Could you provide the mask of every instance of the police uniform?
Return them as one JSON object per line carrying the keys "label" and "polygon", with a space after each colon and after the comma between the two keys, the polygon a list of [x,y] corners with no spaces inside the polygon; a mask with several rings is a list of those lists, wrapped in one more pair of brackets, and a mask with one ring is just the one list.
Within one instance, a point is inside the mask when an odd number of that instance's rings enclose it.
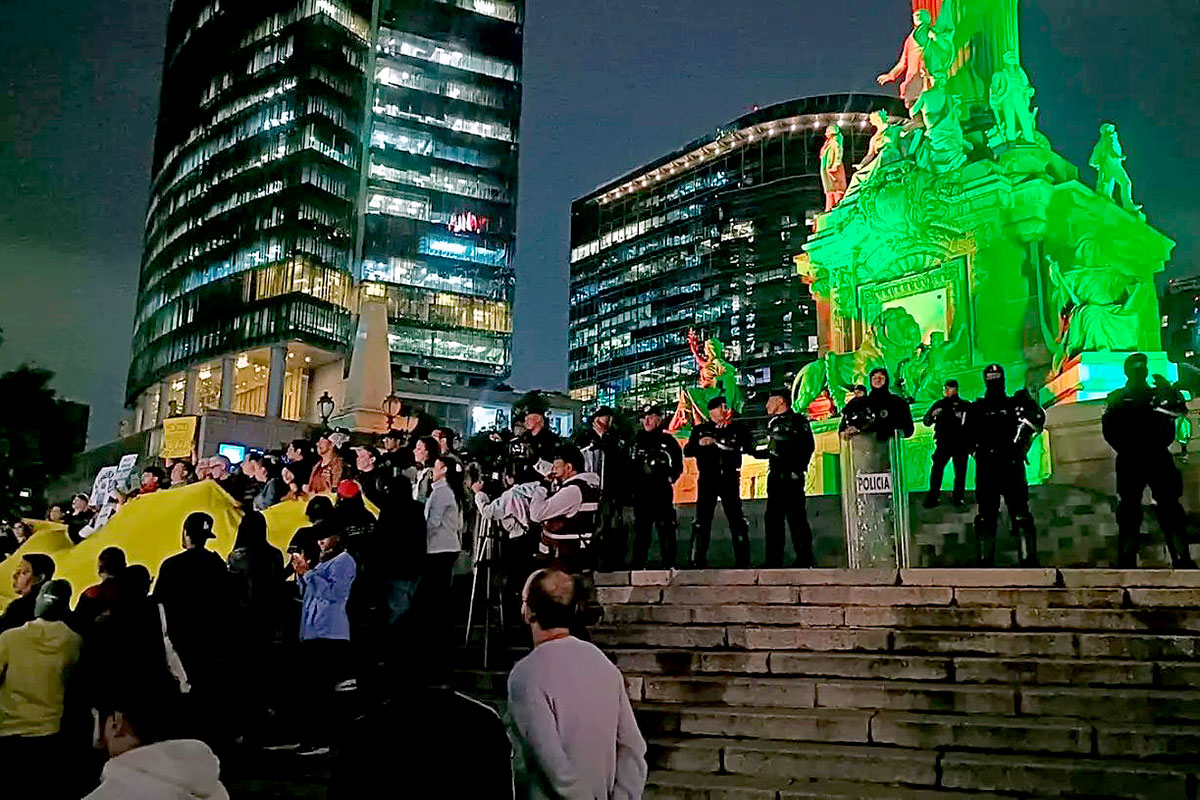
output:
{"label": "police uniform", "polygon": [[509,464],[510,474],[516,484],[539,481],[542,477],[534,468],[539,461],[553,462],[555,451],[560,442],[560,437],[547,426],[536,435],[527,429],[509,442]]}
{"label": "police uniform", "polygon": [[[631,567],[636,570],[646,569],[653,530],[657,529],[663,569],[676,567],[677,549],[677,519],[674,503],[673,485],[683,473],[682,451],[678,440],[660,427],[653,431],[639,430],[635,436],[630,453],[631,485],[634,515],[634,538]],[[656,407],[646,407],[641,414],[642,418],[651,413],[662,415]]]}
{"label": "police uniform", "polygon": [[[628,460],[626,444],[611,424],[602,436],[590,425],[578,433],[576,440],[584,459],[585,472],[595,473],[600,479],[600,504],[596,524],[596,534],[604,567],[615,570],[623,566],[628,537],[628,529],[624,514],[627,503]],[[593,415],[593,419],[603,416],[613,417],[615,413],[610,407],[602,407]]]}
{"label": "police uniform", "polygon": [[963,430],[963,421],[971,403],[956,394],[937,400],[925,414],[923,423],[934,428],[935,446],[930,474],[929,491],[926,500],[926,507],[936,506],[943,482],[944,470],[948,462],[953,462],[954,478],[952,501],[955,505],[963,505],[969,460],[969,451]]}
{"label": "police uniform", "polygon": [[1144,489],[1149,485],[1156,505],[1156,511],[1173,566],[1177,568],[1196,568],[1188,549],[1184,511],[1180,502],[1183,488],[1181,476],[1168,449],[1175,437],[1176,420],[1187,413],[1186,403],[1179,391],[1161,381],[1152,387],[1146,381],[1146,355],[1138,353],[1126,359],[1127,384],[1109,395],[1102,419],[1102,428],[1105,439],[1116,452],[1118,547],[1117,566],[1121,568],[1136,568],[1143,509],[1142,500]]}
{"label": "police uniform", "polygon": [[977,514],[975,520],[977,563],[980,567],[994,565],[995,543],[1001,498],[1007,507],[1018,542],[1020,566],[1038,566],[1036,529],[1029,507],[1029,491],[1025,473],[1026,455],[1033,439],[1044,427],[1045,413],[1026,391],[1021,390],[1010,396],[1006,395],[1003,367],[993,363],[984,370],[985,395],[969,405],[965,418],[965,429],[976,460],[976,486]]}
{"label": "police uniform", "polygon": [[813,550],[812,533],[806,515],[805,475],[816,445],[808,419],[790,409],[782,413],[773,415],[767,421],[767,443],[765,454],[769,462],[765,518],[766,566],[770,569],[783,567],[785,521],[790,530],[796,558],[794,566],[805,568],[813,566]]}
{"label": "police uniform", "polygon": [[[711,535],[711,526],[718,498],[722,502],[732,539],[736,568],[749,568],[750,548],[747,523],[742,510],[740,495],[740,468],[743,454],[754,451],[749,428],[736,420],[720,426],[708,420],[694,427],[683,454],[695,458],[698,470],[696,517],[693,528],[689,557],[689,568],[707,568],[707,553]],[[706,436],[715,439],[714,444],[700,446],[699,441]]]}

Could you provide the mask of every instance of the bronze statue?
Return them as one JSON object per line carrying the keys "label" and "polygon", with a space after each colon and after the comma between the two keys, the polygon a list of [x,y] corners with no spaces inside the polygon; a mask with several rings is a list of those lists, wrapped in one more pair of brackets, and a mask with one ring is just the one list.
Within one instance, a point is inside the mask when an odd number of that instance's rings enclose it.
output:
{"label": "bronze statue", "polygon": [[1006,141],[1014,143],[1020,141],[1035,143],[1035,112],[1029,108],[1034,91],[1015,51],[1010,50],[1003,55],[1003,68],[993,74],[990,89],[990,104],[1000,131]]}
{"label": "bronze statue", "polygon": [[829,125],[825,132],[825,141],[820,151],[821,171],[821,181],[825,197],[825,211],[831,210],[845,195],[847,188],[847,179],[843,160],[844,154],[843,133],[838,125]]}
{"label": "bronze statue", "polygon": [[1119,203],[1124,209],[1139,213],[1142,207],[1133,202],[1131,180],[1123,164],[1127,157],[1124,153],[1115,126],[1111,123],[1103,123],[1100,128],[1100,137],[1092,152],[1088,164],[1097,170],[1096,192],[1112,200],[1114,187],[1119,191]]}

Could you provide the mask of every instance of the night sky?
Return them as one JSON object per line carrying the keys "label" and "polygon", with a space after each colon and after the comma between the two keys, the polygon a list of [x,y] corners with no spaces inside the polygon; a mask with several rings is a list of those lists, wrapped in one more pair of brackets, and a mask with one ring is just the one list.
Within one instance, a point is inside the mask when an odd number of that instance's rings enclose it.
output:
{"label": "night sky", "polygon": [[[574,198],[759,106],[807,94],[875,90],[874,76],[892,66],[909,27],[908,0],[690,0],[527,0],[524,113],[522,127],[514,385],[564,388],[566,371],[569,204]],[[0,302],[0,369],[28,360],[56,371],[59,393],[92,404],[92,443],[112,439],[123,401],[168,0],[0,0],[0,76],[5,88],[0,110]],[[1178,241],[1172,274],[1200,272],[1200,161],[1195,156],[1200,128],[1200,73],[1196,53],[1200,37],[1200,5],[1193,0],[1022,0],[1023,61],[1038,92],[1039,126],[1060,152],[1082,167],[1103,119],[1116,122],[1129,157],[1127,166],[1150,221]]]}

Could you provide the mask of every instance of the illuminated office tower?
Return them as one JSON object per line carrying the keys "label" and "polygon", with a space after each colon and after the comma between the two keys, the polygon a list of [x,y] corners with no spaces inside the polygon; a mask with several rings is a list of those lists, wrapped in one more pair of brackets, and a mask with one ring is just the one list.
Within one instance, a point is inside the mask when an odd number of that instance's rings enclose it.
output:
{"label": "illuminated office tower", "polygon": [[506,0],[274,0],[250,3],[221,0],[174,0],[170,15],[127,396],[138,431],[154,427],[169,414],[217,409],[289,420],[316,420],[318,397],[328,391],[338,397],[363,292],[387,298],[392,370],[409,395],[436,395],[495,382],[509,370],[523,3]]}

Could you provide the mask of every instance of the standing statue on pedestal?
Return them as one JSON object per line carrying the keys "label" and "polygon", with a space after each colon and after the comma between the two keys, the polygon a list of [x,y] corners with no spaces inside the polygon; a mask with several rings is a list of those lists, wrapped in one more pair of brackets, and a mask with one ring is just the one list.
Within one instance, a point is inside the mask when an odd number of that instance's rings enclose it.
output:
{"label": "standing statue on pedestal", "polygon": [[706,421],[709,401],[718,397],[724,397],[729,408],[735,413],[741,411],[744,401],[737,379],[737,373],[732,364],[723,358],[724,344],[715,338],[706,340],[702,347],[696,330],[690,329],[686,338],[699,371],[697,388],[681,390],[676,410],[667,428],[669,433],[674,433],[684,428]]}
{"label": "standing statue on pedestal", "polygon": [[1119,197],[1117,201],[1125,210],[1139,213],[1142,207],[1133,202],[1131,180],[1123,164],[1127,157],[1124,153],[1115,126],[1111,123],[1103,123],[1100,128],[1100,137],[1092,152],[1089,163],[1097,172],[1096,191],[1103,196],[1112,199],[1114,187],[1119,190]]}
{"label": "standing statue on pedestal", "polygon": [[878,76],[877,81],[881,86],[899,80],[899,92],[907,107],[911,108],[924,88],[924,67],[923,50],[928,40],[931,27],[931,15],[927,9],[919,9],[913,13],[913,31],[905,40],[901,55],[895,66],[889,71]]}
{"label": "standing statue on pedestal", "polygon": [[998,127],[1005,141],[1012,143],[1018,142],[1035,143],[1035,111],[1031,110],[1030,105],[1034,91],[1015,51],[1007,51],[1003,57],[1003,69],[996,71],[992,78],[990,89],[990,103]]}
{"label": "standing statue on pedestal", "polygon": [[820,151],[821,171],[821,181],[825,197],[825,211],[830,211],[845,195],[847,188],[847,179],[843,160],[844,156],[843,134],[839,126],[830,124],[825,131],[825,141]]}

